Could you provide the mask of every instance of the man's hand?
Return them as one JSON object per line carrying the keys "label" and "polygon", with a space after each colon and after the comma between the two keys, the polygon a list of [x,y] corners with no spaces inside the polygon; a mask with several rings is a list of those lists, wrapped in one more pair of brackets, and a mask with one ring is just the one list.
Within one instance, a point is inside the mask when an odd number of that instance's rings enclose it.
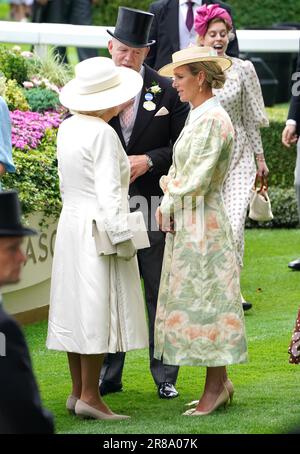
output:
{"label": "man's hand", "polygon": [[138,177],[146,173],[149,169],[148,164],[148,160],[146,155],[130,155],[132,156],[128,156],[130,164],[131,172],[130,180],[130,184],[134,182]]}
{"label": "man's hand", "polygon": [[298,138],[297,134],[296,133],[296,126],[294,125],[286,125],[282,133],[282,142],[284,146],[289,147],[297,142]]}

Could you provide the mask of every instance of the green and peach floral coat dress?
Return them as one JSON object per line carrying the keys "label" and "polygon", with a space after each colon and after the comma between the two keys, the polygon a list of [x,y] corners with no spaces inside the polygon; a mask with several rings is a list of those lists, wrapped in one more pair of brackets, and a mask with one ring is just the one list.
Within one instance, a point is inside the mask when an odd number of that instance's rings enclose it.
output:
{"label": "green and peach floral coat dress", "polygon": [[155,326],[155,358],[162,359],[165,364],[217,367],[247,361],[247,348],[243,312],[240,297],[239,277],[232,231],[224,206],[222,189],[232,154],[234,133],[230,118],[214,96],[198,107],[191,111],[184,128],[174,146],[173,163],[167,176],[163,176],[160,181],[164,196],[161,205],[162,215],[172,214],[175,222],[175,234],[167,233]]}

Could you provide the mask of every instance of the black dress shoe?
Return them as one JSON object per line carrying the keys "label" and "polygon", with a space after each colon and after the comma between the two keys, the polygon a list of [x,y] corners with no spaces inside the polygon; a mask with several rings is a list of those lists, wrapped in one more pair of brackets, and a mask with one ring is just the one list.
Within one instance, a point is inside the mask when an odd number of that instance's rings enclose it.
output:
{"label": "black dress shoe", "polygon": [[242,304],[244,312],[245,311],[246,311],[252,308],[252,303],[250,303],[246,301],[245,300]]}
{"label": "black dress shoe", "polygon": [[163,382],[158,385],[158,394],[160,398],[169,399],[177,397],[179,394],[172,383],[167,382]]}
{"label": "black dress shoe", "polygon": [[297,259],[293,261],[289,262],[288,267],[294,270],[299,270],[300,272],[300,258],[298,259]]}
{"label": "black dress shoe", "polygon": [[99,387],[99,391],[101,396],[103,396],[110,393],[113,393],[122,391],[122,383],[117,383],[106,381],[102,381]]}

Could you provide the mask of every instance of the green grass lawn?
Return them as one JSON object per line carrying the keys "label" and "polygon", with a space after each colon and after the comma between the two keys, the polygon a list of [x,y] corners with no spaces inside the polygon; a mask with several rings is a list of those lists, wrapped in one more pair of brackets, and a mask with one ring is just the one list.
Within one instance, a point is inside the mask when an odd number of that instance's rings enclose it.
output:
{"label": "green grass lawn", "polygon": [[249,348],[249,362],[243,365],[231,366],[228,372],[235,386],[233,405],[225,410],[221,409],[211,415],[200,418],[188,418],[180,415],[186,409],[185,404],[199,396],[204,382],[205,368],[184,367],[180,369],[177,385],[180,396],[172,401],[159,400],[148,367],[148,350],[127,353],[123,379],[124,392],[106,396],[106,401],[114,411],[131,415],[130,421],[112,422],[82,420],[67,414],[65,408],[65,401],[70,391],[70,381],[65,354],[46,350],[45,341],[47,327],[45,322],[26,327],[26,335],[31,351],[35,370],[44,403],[54,413],[57,433],[136,434],[262,434],[281,433],[300,423],[300,366],[289,364],[287,350],[300,301],[300,273],[290,271],[287,267],[287,262],[300,255],[300,230],[247,230],[246,235],[246,244],[245,267],[242,278],[242,285],[244,296],[253,303],[253,309],[245,314]]}

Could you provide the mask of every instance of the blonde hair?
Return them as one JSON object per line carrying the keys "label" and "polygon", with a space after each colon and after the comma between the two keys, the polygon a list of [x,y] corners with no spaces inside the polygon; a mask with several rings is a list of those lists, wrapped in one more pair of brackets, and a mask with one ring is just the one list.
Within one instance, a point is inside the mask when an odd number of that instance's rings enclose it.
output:
{"label": "blonde hair", "polygon": [[188,64],[189,69],[193,76],[196,76],[202,70],[205,74],[205,80],[208,86],[212,88],[218,89],[223,88],[226,78],[224,73],[218,63],[213,61],[202,61]]}

